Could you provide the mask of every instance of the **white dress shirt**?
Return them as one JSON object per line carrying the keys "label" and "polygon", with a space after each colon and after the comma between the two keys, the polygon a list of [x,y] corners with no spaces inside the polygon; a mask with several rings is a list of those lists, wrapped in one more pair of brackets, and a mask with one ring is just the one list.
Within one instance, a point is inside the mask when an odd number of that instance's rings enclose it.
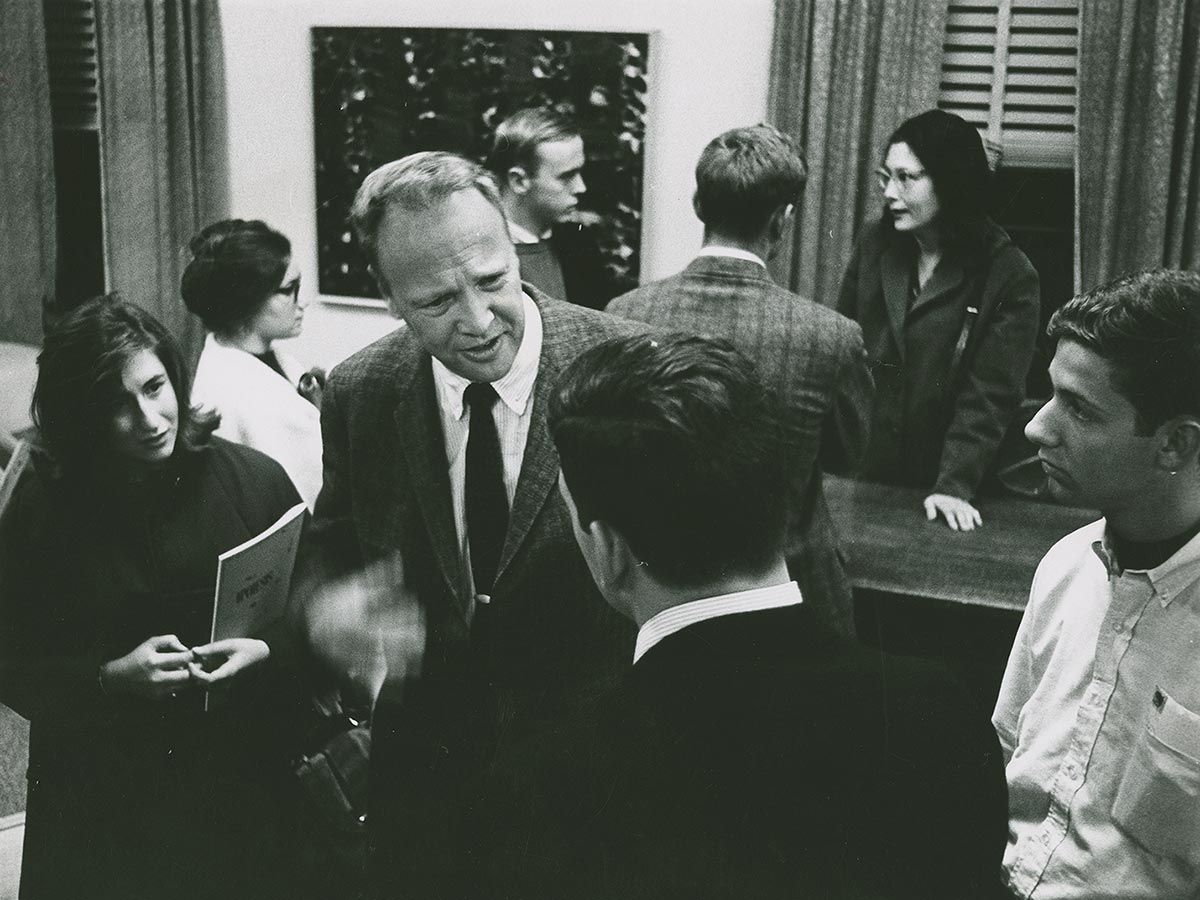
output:
{"label": "white dress shirt", "polygon": [[[511,514],[531,420],[533,390],[538,372],[543,339],[543,326],[536,304],[523,294],[524,326],[523,337],[509,372],[492,384],[499,398],[492,410],[500,445],[506,494]],[[462,580],[460,586],[464,597],[474,596],[465,513],[465,452],[469,432],[471,411],[464,403],[464,392],[470,381],[452,372],[434,357],[432,367],[448,467],[452,506],[461,562]]]}
{"label": "white dress shirt", "polygon": [[695,258],[710,257],[718,257],[738,259],[755,263],[766,269],[766,263],[757,255],[752,252],[743,249],[716,245],[706,245],[696,253]]}
{"label": "white dress shirt", "polygon": [[771,586],[752,589],[688,602],[663,610],[644,623],[638,631],[633,662],[637,663],[640,658],[661,640],[689,626],[709,619],[740,613],[774,609],[801,603],[802,597],[797,583],[793,581]]}
{"label": "white dress shirt", "polygon": [[1048,552],[1036,571],[1029,601],[1008,662],[993,720],[1006,757],[1010,812],[1009,840],[1003,868],[1010,891],[1020,898],[1111,898],[1168,900],[1200,897],[1200,535],[1194,538],[1162,564],[1147,571],[1119,570],[1107,543],[1103,519],[1066,536]]}

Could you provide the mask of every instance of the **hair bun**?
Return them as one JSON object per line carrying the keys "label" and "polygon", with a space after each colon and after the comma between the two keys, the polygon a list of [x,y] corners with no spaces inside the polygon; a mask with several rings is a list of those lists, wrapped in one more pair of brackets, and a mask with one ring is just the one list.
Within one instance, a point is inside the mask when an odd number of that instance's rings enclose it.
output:
{"label": "hair bun", "polygon": [[251,229],[247,227],[253,223],[238,219],[231,219],[209,224],[193,237],[189,243],[189,248],[194,258],[218,256],[225,239],[237,232]]}

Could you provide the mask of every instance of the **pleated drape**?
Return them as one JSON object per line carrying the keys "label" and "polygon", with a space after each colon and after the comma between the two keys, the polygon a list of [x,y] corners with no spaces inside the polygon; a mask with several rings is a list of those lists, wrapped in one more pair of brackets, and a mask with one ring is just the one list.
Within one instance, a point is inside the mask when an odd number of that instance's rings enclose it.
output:
{"label": "pleated drape", "polygon": [[1077,165],[1077,235],[1079,288],[1087,290],[1124,273],[1159,266],[1200,269],[1200,142],[1196,141],[1200,100],[1200,0],[1089,0],[1081,5]]}
{"label": "pleated drape", "polygon": [[24,0],[0,0],[0,221],[0,341],[41,345],[42,298],[53,298],[55,288],[56,237],[55,184],[53,162],[53,134],[41,3]]}
{"label": "pleated drape", "polygon": [[777,0],[768,109],[770,121],[796,138],[805,149],[810,171],[805,197],[798,211],[793,239],[772,264],[777,280],[815,300],[832,306],[856,235],[864,220],[879,213],[882,201],[872,175],[882,155],[884,141],[902,120],[937,103],[947,6],[944,0]]}
{"label": "pleated drape", "polygon": [[217,0],[99,0],[96,5],[99,69],[106,264],[109,288],[152,312],[181,340],[191,363],[198,357],[203,335],[199,322],[184,309],[179,291],[179,280],[188,259],[187,242],[201,226],[228,215],[228,169],[223,56]]}

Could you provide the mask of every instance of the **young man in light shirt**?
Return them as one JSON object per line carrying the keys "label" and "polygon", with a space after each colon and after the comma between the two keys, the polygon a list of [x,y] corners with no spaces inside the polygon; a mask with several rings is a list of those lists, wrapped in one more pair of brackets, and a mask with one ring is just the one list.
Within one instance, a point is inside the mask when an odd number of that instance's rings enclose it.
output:
{"label": "young man in light shirt", "polygon": [[1004,867],[1010,893],[1020,898],[1195,898],[1200,886],[1200,602],[1200,275],[1160,270],[1130,275],[1076,297],[1054,314],[1048,332],[1059,340],[1050,371],[1054,394],[1025,430],[1038,449],[1051,493],[1060,502],[1098,509],[1104,518],[1064,538],[1041,560],[992,718],[1005,752],[1010,799],[1010,829]]}

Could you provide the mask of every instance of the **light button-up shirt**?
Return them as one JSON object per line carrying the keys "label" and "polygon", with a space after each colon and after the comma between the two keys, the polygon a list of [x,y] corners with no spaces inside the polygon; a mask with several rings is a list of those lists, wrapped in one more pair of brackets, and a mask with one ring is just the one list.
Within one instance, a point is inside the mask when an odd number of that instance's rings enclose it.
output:
{"label": "light button-up shirt", "polygon": [[[532,416],[532,396],[538,372],[543,339],[543,326],[537,306],[527,295],[523,295],[524,335],[509,372],[492,384],[499,398],[492,409],[501,451],[505,487],[510,513],[514,501]],[[465,512],[465,464],[471,412],[464,402],[464,392],[470,381],[454,373],[434,357],[432,367],[448,467],[452,507],[461,563],[461,581],[459,587],[463,597],[474,597]]]}
{"label": "light button-up shirt", "polygon": [[1010,797],[1010,834],[1003,870],[1010,892],[1021,898],[1113,898],[1165,900],[1200,897],[1200,536],[1195,537],[1163,564],[1147,571],[1120,570],[1106,540],[1103,520],[1065,537],[1043,559],[1034,578],[1030,600],[1012,649],[993,719],[1005,753]]}

